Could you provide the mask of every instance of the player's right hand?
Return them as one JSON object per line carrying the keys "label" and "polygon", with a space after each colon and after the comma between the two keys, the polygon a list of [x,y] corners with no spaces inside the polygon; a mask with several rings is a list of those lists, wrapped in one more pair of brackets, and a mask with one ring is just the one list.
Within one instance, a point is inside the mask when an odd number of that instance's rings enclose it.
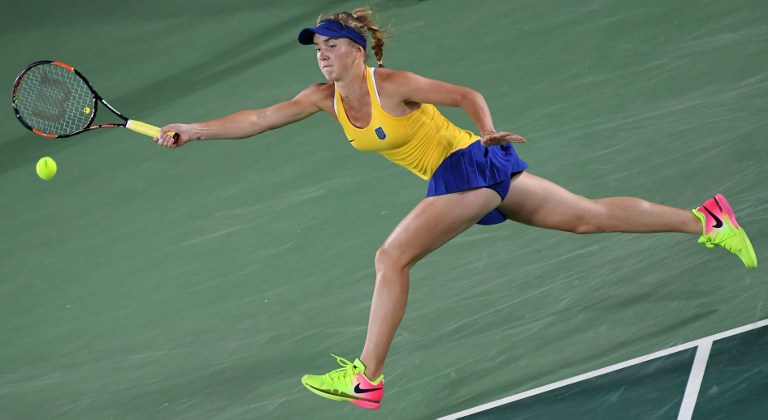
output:
{"label": "player's right hand", "polygon": [[181,124],[175,123],[173,124],[166,125],[160,128],[161,135],[157,138],[153,138],[153,141],[162,147],[171,148],[179,147],[194,139],[191,127],[187,124]]}

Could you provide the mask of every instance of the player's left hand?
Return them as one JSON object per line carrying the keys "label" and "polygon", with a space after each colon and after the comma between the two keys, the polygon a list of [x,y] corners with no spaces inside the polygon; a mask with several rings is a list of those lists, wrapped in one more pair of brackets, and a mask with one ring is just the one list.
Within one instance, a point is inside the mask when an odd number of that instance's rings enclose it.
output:
{"label": "player's left hand", "polygon": [[527,141],[523,137],[512,133],[503,131],[497,132],[485,131],[481,138],[481,143],[485,146],[494,146],[509,143],[524,143]]}

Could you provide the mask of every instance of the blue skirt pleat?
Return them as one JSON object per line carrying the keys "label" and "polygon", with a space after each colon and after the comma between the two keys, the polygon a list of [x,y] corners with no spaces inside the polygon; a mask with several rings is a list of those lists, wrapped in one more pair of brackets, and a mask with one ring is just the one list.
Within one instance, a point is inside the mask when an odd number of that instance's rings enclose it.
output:
{"label": "blue skirt pleat", "polygon": [[[465,148],[455,151],[441,163],[429,181],[427,197],[443,195],[478,188],[489,188],[497,192],[503,200],[508,194],[510,182],[512,176],[527,169],[528,165],[517,154],[512,144],[506,144],[498,146],[483,146],[478,140]],[[495,209],[479,220],[478,224],[486,225],[497,224],[506,220],[505,216]]]}

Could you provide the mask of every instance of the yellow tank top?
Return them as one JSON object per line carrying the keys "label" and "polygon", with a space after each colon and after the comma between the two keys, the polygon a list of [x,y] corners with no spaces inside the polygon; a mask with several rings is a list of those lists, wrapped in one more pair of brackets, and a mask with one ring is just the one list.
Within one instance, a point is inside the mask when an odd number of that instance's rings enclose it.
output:
{"label": "yellow tank top", "polygon": [[408,169],[423,179],[428,180],[443,160],[454,151],[464,148],[480,138],[473,133],[458,127],[448,121],[432,104],[423,104],[412,113],[402,117],[395,117],[387,113],[381,106],[374,78],[374,68],[367,68],[366,75],[372,110],[372,116],[369,125],[364,128],[356,128],[347,117],[339,91],[335,90],[334,106],[337,117],[351,145],[361,151],[379,153],[391,161]]}

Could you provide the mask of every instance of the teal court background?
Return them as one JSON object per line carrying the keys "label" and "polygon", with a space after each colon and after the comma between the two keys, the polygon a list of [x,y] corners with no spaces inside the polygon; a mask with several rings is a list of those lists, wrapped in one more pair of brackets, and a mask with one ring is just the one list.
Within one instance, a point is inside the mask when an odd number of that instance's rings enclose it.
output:
{"label": "teal court background", "polygon": [[[26,64],[41,59],[58,59],[79,68],[108,100],[126,115],[155,124],[208,119],[289,99],[309,84],[322,81],[312,49],[296,44],[297,30],[312,24],[321,12],[352,9],[361,3],[345,1],[296,2],[226,1],[42,2],[4,2],[0,28],[0,80],[5,80],[8,106],[0,115],[0,189],[3,199],[0,216],[0,417],[12,419],[319,418],[435,418],[766,318],[768,290],[763,268],[747,271],[735,256],[696,244],[695,238],[675,234],[578,236],[508,223],[494,228],[475,227],[421,262],[413,271],[409,308],[386,363],[387,391],[382,409],[374,413],[316,398],[301,387],[299,376],[336,368],[331,352],[353,359],[362,348],[373,281],[373,254],[391,229],[424,196],[426,184],[403,169],[350,148],[337,123],[323,114],[250,140],[195,143],[178,150],[164,150],[129,130],[103,130],[66,140],[47,140],[22,129],[10,111],[11,81]],[[530,142],[517,148],[534,172],[588,197],[630,195],[689,209],[718,191],[729,198],[761,258],[768,236],[766,163],[768,23],[765,3],[756,1],[517,1],[370,1],[393,34],[385,47],[385,65],[478,89],[490,104],[497,127],[524,135]],[[47,154],[59,163],[59,175],[47,183],[36,178],[34,163]],[[741,401],[709,409],[739,417]],[[444,110],[460,126],[475,129],[459,110]]]}
{"label": "teal court background", "polygon": [[764,418],[766,411],[765,395],[768,390],[768,381],[765,374],[768,367],[768,356],[765,351],[768,339],[768,320],[763,320],[609,366],[487,403],[445,416],[439,419],[497,419],[550,418],[586,419],[603,418],[675,418],[679,419],[702,418]]}

